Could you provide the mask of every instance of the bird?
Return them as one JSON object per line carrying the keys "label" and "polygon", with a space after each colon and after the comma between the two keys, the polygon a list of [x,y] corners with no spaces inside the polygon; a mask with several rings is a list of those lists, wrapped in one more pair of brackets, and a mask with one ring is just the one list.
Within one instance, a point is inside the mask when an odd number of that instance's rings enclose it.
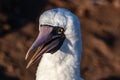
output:
{"label": "bird", "polygon": [[56,9],[51,9],[46,11],[42,13],[39,19],[39,31],[38,35],[36,39],[33,43],[31,47],[29,48],[25,58],[25,60],[28,60],[28,58],[31,54],[32,55],[28,63],[26,68],[28,68],[36,62],[39,61],[36,73],[36,80],[85,80],[81,77],[80,76],[80,65],[82,53],[82,42],[80,26],[80,21],[78,17],[73,13],[67,9],[63,8],[54,8]]}

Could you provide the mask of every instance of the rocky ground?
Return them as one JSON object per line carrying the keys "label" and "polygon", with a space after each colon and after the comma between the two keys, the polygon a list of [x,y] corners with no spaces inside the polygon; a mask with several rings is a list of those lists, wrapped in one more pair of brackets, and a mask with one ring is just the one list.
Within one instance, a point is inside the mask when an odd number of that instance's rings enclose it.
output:
{"label": "rocky ground", "polygon": [[38,64],[34,65],[33,66],[26,70],[25,68],[27,63],[24,59],[26,53],[28,49],[36,37],[38,32],[38,19],[40,14],[44,11],[48,9],[60,7],[62,7],[66,8],[70,10],[78,16],[81,22],[82,39],[83,43],[83,51],[81,69],[81,76],[86,80],[120,80],[120,27],[120,1],[118,0],[65,0],[14,0],[1,0],[0,3],[0,80],[35,80],[35,73],[37,65]]}

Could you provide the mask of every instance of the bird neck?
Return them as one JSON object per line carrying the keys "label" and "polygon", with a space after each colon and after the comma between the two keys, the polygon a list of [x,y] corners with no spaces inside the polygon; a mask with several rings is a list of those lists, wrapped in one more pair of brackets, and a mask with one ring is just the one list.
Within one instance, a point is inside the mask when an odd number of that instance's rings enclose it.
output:
{"label": "bird neck", "polygon": [[43,55],[42,59],[38,67],[36,75],[36,80],[80,80],[80,63],[81,49],[81,45],[79,39],[77,40],[68,40],[66,39],[63,44],[61,48],[56,53],[52,54],[48,53]]}

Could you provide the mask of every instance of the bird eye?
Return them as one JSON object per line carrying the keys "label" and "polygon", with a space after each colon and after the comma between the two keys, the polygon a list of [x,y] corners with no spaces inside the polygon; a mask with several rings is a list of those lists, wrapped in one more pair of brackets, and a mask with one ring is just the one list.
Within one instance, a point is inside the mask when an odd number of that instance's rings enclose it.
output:
{"label": "bird eye", "polygon": [[58,28],[57,32],[58,34],[62,34],[64,31],[64,29],[62,28]]}

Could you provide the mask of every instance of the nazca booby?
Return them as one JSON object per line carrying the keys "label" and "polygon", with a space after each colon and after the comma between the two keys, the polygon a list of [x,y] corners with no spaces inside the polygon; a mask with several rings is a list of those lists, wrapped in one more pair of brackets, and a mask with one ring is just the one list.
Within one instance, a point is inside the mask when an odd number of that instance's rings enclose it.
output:
{"label": "nazca booby", "polygon": [[36,61],[41,60],[38,66],[36,76],[36,80],[83,80],[80,76],[80,65],[82,50],[82,45],[80,27],[80,22],[77,16],[71,12],[66,9],[62,8],[56,8],[58,9],[54,9],[46,11],[40,16],[39,21],[39,33],[37,38],[30,48],[29,49],[26,55],[26,58],[24,59],[27,59],[30,53],[34,53],[33,57],[30,60],[27,66],[27,68]]}

